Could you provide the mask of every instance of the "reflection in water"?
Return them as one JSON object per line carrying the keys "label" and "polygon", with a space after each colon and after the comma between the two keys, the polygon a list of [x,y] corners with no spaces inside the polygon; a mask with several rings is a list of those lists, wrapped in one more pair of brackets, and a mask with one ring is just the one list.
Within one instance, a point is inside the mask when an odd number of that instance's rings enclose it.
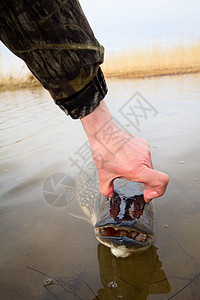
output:
{"label": "reflection in water", "polygon": [[[45,276],[45,278],[43,281],[43,285],[49,295],[48,296],[49,298],[50,294],[53,298],[61,300],[62,299],[66,299],[66,295],[68,300],[69,299],[78,299],[82,300],[81,296],[79,296],[80,292],[82,292],[82,285],[83,285],[89,289],[89,293],[91,291],[94,295],[94,293],[90,286],[84,280],[84,273],[82,272],[74,276],[68,277],[54,277],[44,273],[42,271],[35,269],[31,267],[27,267],[27,269],[29,269],[40,274]],[[46,297],[47,295],[44,295],[44,299],[48,299]]]}
{"label": "reflection in water", "polygon": [[157,252],[156,246],[151,246],[148,251],[141,254],[135,254],[127,258],[123,259],[118,259],[111,255],[109,249],[101,244],[98,244],[98,255],[100,274],[102,284],[104,288],[99,290],[97,295],[98,299],[104,299],[108,300],[115,299],[147,299],[149,294],[165,294],[170,292],[170,286],[164,272],[161,268],[162,264],[159,259]]}
{"label": "reflection in water", "polygon": [[[26,267],[29,269],[45,276],[43,283],[47,293],[57,299],[83,299],[80,294],[83,294],[85,288],[87,295],[87,299],[91,299],[91,295],[94,294],[94,300],[103,300],[126,299],[145,300],[151,294],[166,294],[170,292],[170,285],[166,277],[164,272],[161,268],[162,264],[158,256],[156,247],[152,246],[145,252],[141,254],[136,254],[124,259],[117,258],[112,255],[108,248],[101,244],[98,244],[98,258],[101,282],[104,288],[99,289],[97,295],[90,286],[85,279],[84,272],[80,272],[80,273],[70,277],[59,277],[51,276],[31,267]],[[68,298],[64,297],[68,294]]]}

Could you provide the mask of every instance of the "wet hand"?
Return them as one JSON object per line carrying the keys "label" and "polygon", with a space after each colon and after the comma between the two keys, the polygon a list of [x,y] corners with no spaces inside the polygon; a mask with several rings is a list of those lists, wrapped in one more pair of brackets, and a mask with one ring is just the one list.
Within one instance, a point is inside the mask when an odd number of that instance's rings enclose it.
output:
{"label": "wet hand", "polygon": [[[136,182],[140,182],[144,184],[145,187],[144,196],[145,201],[148,202],[152,199],[162,196],[166,189],[169,180],[168,176],[164,173],[154,170],[152,164],[149,144],[144,140],[138,137],[131,135],[119,128],[118,129],[119,142],[117,144],[105,143],[103,136],[100,143],[100,139],[90,139],[90,143],[94,162],[97,168],[99,177],[101,194],[111,198],[114,190],[113,180],[117,178],[122,178]],[[119,148],[120,140],[124,141],[123,145]]]}
{"label": "wet hand", "polygon": [[159,171],[153,169],[149,144],[144,139],[130,134],[117,126],[104,103],[100,103],[102,104],[91,114],[81,119],[84,128],[89,140],[94,162],[97,168],[99,177],[101,194],[111,198],[114,190],[113,181],[117,178],[122,178],[136,182],[143,183],[145,187],[144,196],[145,201],[148,203],[151,199],[159,197],[163,195],[166,189],[169,179],[168,175]]}

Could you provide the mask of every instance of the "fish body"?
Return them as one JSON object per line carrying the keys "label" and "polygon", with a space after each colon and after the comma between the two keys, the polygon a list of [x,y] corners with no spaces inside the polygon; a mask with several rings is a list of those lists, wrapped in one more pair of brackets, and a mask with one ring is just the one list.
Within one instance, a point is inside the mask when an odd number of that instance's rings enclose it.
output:
{"label": "fish body", "polygon": [[78,197],[79,204],[93,226],[96,238],[103,244],[109,247],[112,253],[117,257],[126,257],[130,255],[134,252],[139,252],[147,250],[151,246],[154,236],[154,210],[152,201],[146,205],[143,196],[143,185],[138,183],[121,179],[116,179],[114,183],[114,193],[112,198],[107,198],[100,193],[97,170],[94,167],[82,173],[78,181]]}

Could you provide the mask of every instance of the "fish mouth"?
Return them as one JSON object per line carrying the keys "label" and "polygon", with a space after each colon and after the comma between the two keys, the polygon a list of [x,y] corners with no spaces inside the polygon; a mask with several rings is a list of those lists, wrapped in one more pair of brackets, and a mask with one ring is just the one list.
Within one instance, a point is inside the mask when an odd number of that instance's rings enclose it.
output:
{"label": "fish mouth", "polygon": [[138,251],[139,248],[143,248],[147,249],[147,247],[151,245],[153,241],[153,236],[149,235],[144,232],[143,232],[137,228],[130,228],[122,226],[116,226],[111,224],[109,225],[103,226],[96,228],[95,229],[95,234],[97,239],[102,243],[110,247],[117,247],[123,245],[125,245],[127,249],[128,248],[133,250]]}

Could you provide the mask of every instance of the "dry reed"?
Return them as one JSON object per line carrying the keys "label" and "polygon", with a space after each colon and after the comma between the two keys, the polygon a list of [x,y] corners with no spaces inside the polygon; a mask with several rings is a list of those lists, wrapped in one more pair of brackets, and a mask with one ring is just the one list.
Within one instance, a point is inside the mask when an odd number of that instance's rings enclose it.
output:
{"label": "dry reed", "polygon": [[5,90],[16,89],[20,88],[24,88],[38,86],[40,85],[39,81],[31,74],[33,73],[29,73],[29,74],[24,75],[16,78],[11,75],[7,76],[4,76],[4,77],[0,79],[0,91]]}
{"label": "dry reed", "polygon": [[[195,73],[200,72],[200,41],[191,42],[186,45],[180,41],[175,45],[167,46],[160,45],[158,44],[144,48],[138,49],[139,48],[124,50],[125,51],[105,53],[105,61],[102,67],[106,77],[125,78],[140,78],[156,76],[182,74]],[[16,62],[14,57],[8,67],[9,71],[2,75],[0,79],[0,90],[14,89],[18,88],[38,86],[40,84],[36,78],[28,71],[22,63]],[[2,57],[0,57],[0,68],[2,65]]]}
{"label": "dry reed", "polygon": [[191,42],[185,46],[183,42],[179,41],[176,45],[166,46],[158,45],[154,45],[145,49],[129,49],[124,51],[113,53],[109,53],[105,55],[105,61],[102,68],[106,77],[139,78],[167,75],[171,75],[193,73],[200,72],[200,41],[195,42]]}
{"label": "dry reed", "polygon": [[37,80],[29,70],[23,61],[17,57],[11,54],[7,55],[3,55],[5,56],[0,55],[0,71],[1,75],[0,80],[0,90],[8,90],[12,89],[21,88],[32,87],[40,85],[39,81]]}
{"label": "dry reed", "polygon": [[[36,79],[30,71],[26,73],[23,73],[19,70],[15,72],[14,73],[10,72],[7,74],[1,76],[0,81],[0,91],[7,90],[22,88],[24,88],[38,86],[40,85],[39,81]],[[21,70],[23,67],[24,66],[21,66]]]}

